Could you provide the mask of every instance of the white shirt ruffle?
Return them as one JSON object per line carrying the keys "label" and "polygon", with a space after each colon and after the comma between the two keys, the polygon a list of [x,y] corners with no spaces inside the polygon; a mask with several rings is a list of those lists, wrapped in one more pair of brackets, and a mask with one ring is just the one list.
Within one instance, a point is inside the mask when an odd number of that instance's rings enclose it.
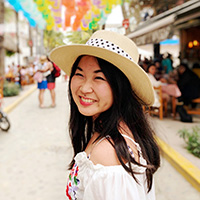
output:
{"label": "white shirt ruffle", "polygon": [[[76,187],[75,196],[77,200],[137,200],[155,200],[154,185],[149,193],[147,193],[145,168],[137,165],[132,165],[134,171],[141,173],[135,175],[139,183],[138,185],[131,175],[126,172],[124,168],[120,165],[110,166],[104,166],[100,164],[94,165],[91,160],[87,159],[87,155],[85,152],[81,152],[76,155],[75,160],[76,166],[78,166],[78,170],[76,178],[77,178],[79,183]],[[146,161],[140,156],[140,164],[146,164]]]}

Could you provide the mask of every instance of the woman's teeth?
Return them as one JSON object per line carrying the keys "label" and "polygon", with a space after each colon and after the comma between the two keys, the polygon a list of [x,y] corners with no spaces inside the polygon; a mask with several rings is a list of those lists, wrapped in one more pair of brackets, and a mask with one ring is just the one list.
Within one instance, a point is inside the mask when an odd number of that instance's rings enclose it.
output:
{"label": "woman's teeth", "polygon": [[86,99],[82,97],[81,96],[81,100],[84,102],[89,103],[91,103],[95,101],[90,99]]}

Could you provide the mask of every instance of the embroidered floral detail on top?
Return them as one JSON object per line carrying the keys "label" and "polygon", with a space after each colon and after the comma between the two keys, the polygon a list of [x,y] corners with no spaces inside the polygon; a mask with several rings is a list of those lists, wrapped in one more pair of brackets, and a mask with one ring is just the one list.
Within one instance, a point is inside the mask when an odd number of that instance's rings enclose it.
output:
{"label": "embroidered floral detail on top", "polygon": [[69,175],[68,182],[66,190],[66,194],[69,199],[70,200],[77,200],[76,194],[78,189],[78,186],[80,182],[78,178],[77,180],[77,177],[79,169],[77,164],[75,163]]}

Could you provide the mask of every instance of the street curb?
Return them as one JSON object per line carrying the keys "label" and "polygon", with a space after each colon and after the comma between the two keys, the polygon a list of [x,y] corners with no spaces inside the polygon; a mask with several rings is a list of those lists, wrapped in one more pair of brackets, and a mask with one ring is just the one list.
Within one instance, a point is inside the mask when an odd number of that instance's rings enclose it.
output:
{"label": "street curb", "polygon": [[157,141],[161,149],[161,152],[164,158],[166,158],[171,165],[181,174],[182,174],[187,181],[190,182],[193,187],[198,191],[200,191],[200,170],[189,161],[180,154],[167,144],[159,138],[157,136]]}
{"label": "street curb", "polygon": [[37,85],[35,85],[31,88],[24,94],[15,101],[10,105],[3,109],[4,112],[8,114],[9,113],[19,104],[27,97],[31,94],[37,89]]}

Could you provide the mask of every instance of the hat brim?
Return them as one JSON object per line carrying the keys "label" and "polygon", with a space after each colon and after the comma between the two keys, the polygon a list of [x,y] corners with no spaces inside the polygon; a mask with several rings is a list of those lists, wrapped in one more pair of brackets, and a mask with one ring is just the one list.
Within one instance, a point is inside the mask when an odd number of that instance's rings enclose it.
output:
{"label": "hat brim", "polygon": [[89,55],[101,58],[111,63],[121,70],[126,76],[129,80],[135,93],[145,104],[150,105],[148,106],[153,105],[154,101],[154,94],[152,85],[145,71],[136,63],[116,53],[109,50],[93,46],[86,45],[82,44],[77,44],[72,45],[68,45],[59,47],[53,50],[50,54],[50,59],[57,65],[68,75],[70,75],[72,67],[77,58],[81,55]]}

